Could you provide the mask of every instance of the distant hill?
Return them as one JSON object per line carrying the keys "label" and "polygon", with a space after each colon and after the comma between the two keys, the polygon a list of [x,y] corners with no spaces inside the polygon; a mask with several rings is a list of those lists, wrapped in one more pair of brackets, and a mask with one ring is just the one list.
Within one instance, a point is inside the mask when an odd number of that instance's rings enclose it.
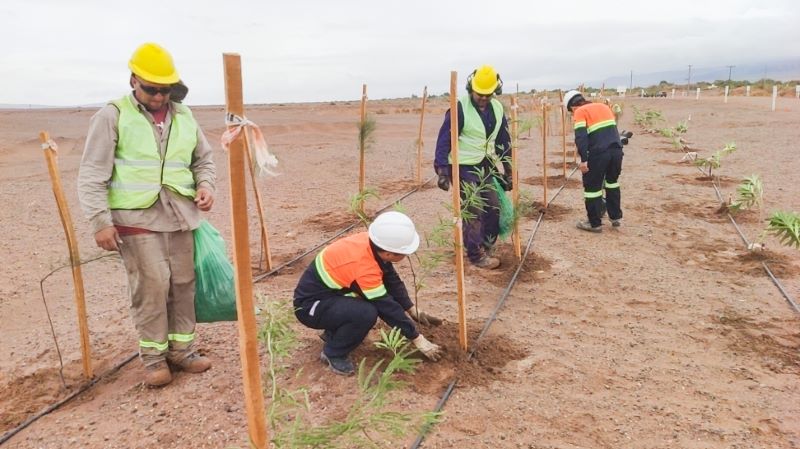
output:
{"label": "distant hill", "polygon": [[[781,81],[800,80],[800,58],[793,60],[773,61],[764,63],[736,65],[733,69],[731,79],[736,80],[754,81],[765,78]],[[657,85],[661,80],[680,85],[687,83],[688,64],[684,70],[644,73],[633,73],[633,86],[644,86]],[[718,80],[728,80],[729,70],[727,66],[715,67],[691,67],[691,82],[712,82]],[[630,74],[610,77],[603,81],[586,83],[595,86],[605,82],[606,87],[629,86],[630,82]]]}

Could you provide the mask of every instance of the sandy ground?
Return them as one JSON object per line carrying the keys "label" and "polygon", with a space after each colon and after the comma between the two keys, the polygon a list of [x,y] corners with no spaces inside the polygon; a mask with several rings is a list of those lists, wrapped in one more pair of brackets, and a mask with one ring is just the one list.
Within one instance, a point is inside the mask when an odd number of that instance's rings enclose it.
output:
{"label": "sandy ground", "polygon": [[[422,307],[446,319],[444,326],[423,331],[449,351],[443,362],[423,364],[396,399],[396,406],[408,411],[431,411],[454,376],[459,383],[444,409],[444,417],[421,446],[433,448],[800,448],[800,320],[759,266],[766,259],[793,299],[800,299],[800,253],[766,237],[767,252],[751,255],[719,208],[713,188],[665,139],[634,127],[632,106],[661,110],[668,126],[690,118],[687,139],[692,149],[705,157],[733,140],[740,150],[725,159],[720,170],[722,196],[734,195],[740,177],[759,173],[766,189],[762,218],[775,209],[799,211],[796,147],[800,137],[800,101],[781,97],[774,113],[767,98],[700,99],[627,99],[621,125],[637,133],[626,150],[622,179],[624,226],[596,235],[575,230],[574,223],[584,215],[580,185],[575,175],[547,210],[518,281],[470,362],[458,351],[455,282],[450,264],[438,266],[418,299]],[[76,201],[75,180],[91,109],[0,111],[0,225],[2,252],[0,298],[0,433],[4,433],[82,385],[80,355],[69,268],[60,270],[44,281],[44,292],[63,361],[66,389],[59,374],[59,360],[38,286],[40,279],[69,260],[38,139],[38,130],[48,130],[59,147],[60,169],[84,259],[100,256]],[[199,326],[199,348],[215,362],[212,370],[198,375],[181,374],[163,390],[142,387],[143,368],[136,359],[61,408],[46,415],[2,445],[9,448],[199,448],[248,447],[235,322]],[[279,176],[261,181],[275,264],[289,260],[354,221],[348,211],[349,196],[357,190],[357,102],[247,107],[248,117],[260,124],[281,163]],[[378,189],[382,199],[368,201],[374,211],[413,187],[420,100],[370,101],[368,108],[377,121],[376,141],[367,156],[367,185]],[[127,310],[126,283],[119,258],[109,256],[84,266],[94,371],[101,375],[136,351],[136,338]],[[289,387],[310,387],[312,414],[318,423],[343,415],[353,396],[356,379],[333,376],[317,360],[321,344],[315,333],[297,326],[300,342],[283,380]],[[504,268],[492,274],[468,268],[465,288],[470,335],[475,336],[494,309],[516,266],[511,246],[506,242],[499,248]],[[222,107],[197,107],[195,115],[215,147],[219,173],[218,203],[208,217],[229,241],[230,217],[226,156],[218,142],[224,127]],[[542,145],[538,129],[521,140],[520,173],[524,201],[542,201]],[[450,196],[428,185],[402,202],[422,232],[430,233]],[[255,285],[256,292],[274,300],[287,301],[308,259]],[[425,118],[425,179],[432,175],[430,159],[447,101],[432,98]],[[550,195],[563,183],[560,137],[550,136],[547,154]],[[748,240],[757,238],[763,228],[758,212],[747,212],[738,219]],[[382,355],[365,344],[354,355],[373,361]],[[535,215],[522,221],[521,232],[525,244],[534,226]],[[258,264],[257,229],[251,227],[253,263]],[[407,447],[417,435],[409,435],[384,447]],[[408,264],[398,266],[410,284]]]}

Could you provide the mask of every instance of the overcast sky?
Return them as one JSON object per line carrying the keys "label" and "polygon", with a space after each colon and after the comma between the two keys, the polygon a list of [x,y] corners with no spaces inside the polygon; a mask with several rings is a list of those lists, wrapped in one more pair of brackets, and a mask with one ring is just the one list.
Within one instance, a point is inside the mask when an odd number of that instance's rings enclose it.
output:
{"label": "overcast sky", "polygon": [[685,69],[689,63],[696,67],[735,65],[780,59],[800,59],[800,7],[797,0],[659,1],[537,1],[533,0],[483,1],[406,0],[402,1],[310,0],[172,1],[54,0],[3,0],[0,4],[0,40],[2,47],[0,70],[0,104],[80,105],[104,102],[128,91],[128,59],[139,43],[158,42],[171,52],[183,80],[191,87],[188,104],[224,104],[222,52],[237,52],[242,58],[245,103],[351,100],[360,98],[362,84],[368,84],[368,96],[374,99],[419,95],[427,84],[430,94],[448,92],[450,71],[458,71],[460,85],[472,69],[482,64],[494,64],[506,84],[506,90],[558,87],[571,88],[583,82],[629,74]]}

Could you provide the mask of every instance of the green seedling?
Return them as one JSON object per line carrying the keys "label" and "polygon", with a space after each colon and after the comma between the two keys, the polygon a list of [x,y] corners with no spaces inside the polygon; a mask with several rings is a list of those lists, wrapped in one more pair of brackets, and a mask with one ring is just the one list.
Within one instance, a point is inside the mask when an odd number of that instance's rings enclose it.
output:
{"label": "green seedling", "polygon": [[363,207],[364,202],[370,198],[380,199],[380,195],[378,194],[376,189],[367,187],[363,192],[356,193],[351,196],[350,199],[349,211],[359,219],[365,227],[368,227],[371,222]]}
{"label": "green seedling", "polygon": [[728,208],[731,213],[735,213],[747,210],[760,208],[763,200],[763,185],[762,181],[758,175],[752,175],[743,179],[742,183],[737,188],[737,199],[731,203]]}
{"label": "green seedling", "polygon": [[707,169],[707,173],[708,177],[712,177],[713,170],[719,169],[721,166],[721,161],[723,157],[732,153],[737,150],[736,144],[731,142],[725,145],[723,149],[717,151],[708,158],[699,158],[695,160],[695,165],[702,168]]}
{"label": "green seedling", "polygon": [[764,232],[775,237],[780,241],[783,245],[800,249],[800,215],[794,212],[782,211],[775,211],[767,221],[768,224]]}

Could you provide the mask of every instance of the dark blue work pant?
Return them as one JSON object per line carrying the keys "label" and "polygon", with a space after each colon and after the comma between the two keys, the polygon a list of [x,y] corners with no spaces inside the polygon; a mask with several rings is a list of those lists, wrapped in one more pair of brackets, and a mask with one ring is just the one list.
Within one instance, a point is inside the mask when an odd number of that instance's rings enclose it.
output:
{"label": "dark blue work pant", "polygon": [[419,333],[413,323],[408,317],[400,304],[390,296],[371,301],[347,296],[334,296],[321,299],[294,299],[295,314],[299,322],[311,328],[328,330],[329,337],[323,346],[323,351],[327,357],[345,357],[362,343],[362,342],[379,317],[390,326],[400,329],[403,336],[411,340],[417,337]]}
{"label": "dark blue work pant", "polygon": [[[497,192],[495,189],[493,177],[485,175],[492,166],[488,164],[483,164],[478,166],[468,165],[460,165],[461,197],[462,202],[466,199],[463,184],[479,185],[482,181],[486,183],[479,195],[483,200],[483,209],[475,206],[466,209],[473,218],[463,221],[463,243],[466,249],[468,258],[472,262],[478,262],[484,253],[483,249],[495,244],[499,232],[500,212],[500,204]],[[482,180],[477,171],[480,166],[484,167],[484,175],[486,179]]]}
{"label": "dark blue work pant", "polygon": [[613,220],[622,218],[621,199],[619,184],[619,178],[622,166],[623,153],[622,149],[613,148],[602,152],[590,152],[588,162],[589,171],[582,175],[585,204],[588,219],[592,227],[596,227],[602,225],[603,203],[603,192],[605,189],[605,206],[608,212],[609,218]]}

